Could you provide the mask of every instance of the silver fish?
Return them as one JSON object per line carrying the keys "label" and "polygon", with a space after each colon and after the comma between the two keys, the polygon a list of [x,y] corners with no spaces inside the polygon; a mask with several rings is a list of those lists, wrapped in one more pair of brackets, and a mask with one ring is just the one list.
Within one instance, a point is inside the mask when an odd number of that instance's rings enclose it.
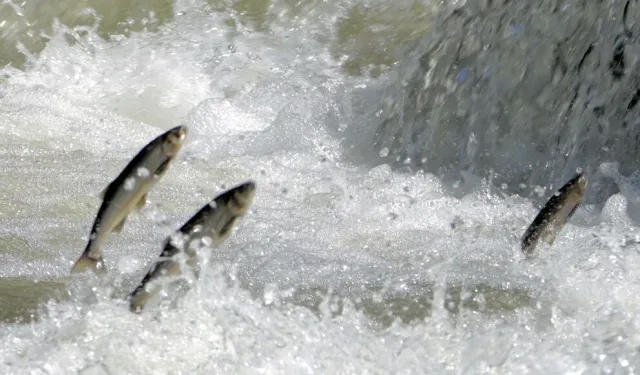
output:
{"label": "silver fish", "polygon": [[188,129],[184,126],[177,126],[160,135],[145,146],[128,164],[124,169],[101,193],[102,203],[95,218],[88,242],[84,251],[72,267],[71,273],[79,273],[91,268],[96,274],[103,275],[106,271],[102,257],[101,250],[111,232],[118,232],[122,230],[127,217],[134,209],[139,210],[145,205],[148,192],[166,172],[171,162],[175,157],[184,143]]}
{"label": "silver fish", "polygon": [[528,259],[534,255],[535,248],[540,240],[546,241],[550,245],[552,245],[557,235],[575,212],[581,202],[586,190],[588,179],[584,173],[578,173],[551,197],[535,218],[522,237],[521,249]]}
{"label": "silver fish", "polygon": [[140,284],[130,295],[130,311],[137,313],[141,312],[145,305],[162,290],[164,278],[178,278],[183,274],[179,257],[184,256],[186,263],[197,278],[199,274],[198,256],[196,247],[200,244],[209,247],[219,246],[230,235],[237,220],[245,215],[253,201],[257,184],[252,181],[248,181],[226,191],[204,206],[175,233],[165,239],[164,247],[159,259],[151,268]]}

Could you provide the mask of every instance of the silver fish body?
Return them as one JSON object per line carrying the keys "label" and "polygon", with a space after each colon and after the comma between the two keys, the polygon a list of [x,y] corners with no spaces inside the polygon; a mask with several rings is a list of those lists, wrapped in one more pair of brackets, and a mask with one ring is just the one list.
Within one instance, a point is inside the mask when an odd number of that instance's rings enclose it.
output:
{"label": "silver fish body", "polygon": [[159,259],[151,268],[137,288],[130,295],[130,310],[137,313],[141,312],[145,305],[162,290],[164,281],[172,281],[181,277],[183,272],[180,255],[197,279],[199,270],[197,247],[202,246],[212,248],[219,245],[230,235],[235,224],[239,218],[245,215],[253,201],[257,185],[252,181],[247,181],[220,194],[209,203],[204,206],[173,235],[168,237],[164,243],[164,247]]}
{"label": "silver fish body", "polygon": [[72,267],[71,273],[79,273],[91,268],[97,275],[106,273],[102,257],[102,249],[110,233],[121,231],[128,216],[134,209],[139,210],[145,205],[148,192],[166,172],[175,157],[184,143],[187,132],[186,126],[176,126],[157,137],[140,150],[122,171],[101,193],[102,203],[95,218],[85,250]]}
{"label": "silver fish body", "polygon": [[585,193],[588,182],[587,176],[583,173],[578,173],[552,196],[538,214],[525,232],[521,240],[521,248],[528,259],[534,256],[536,247],[540,241],[545,241],[548,245],[552,245],[557,235],[575,212],[579,206]]}

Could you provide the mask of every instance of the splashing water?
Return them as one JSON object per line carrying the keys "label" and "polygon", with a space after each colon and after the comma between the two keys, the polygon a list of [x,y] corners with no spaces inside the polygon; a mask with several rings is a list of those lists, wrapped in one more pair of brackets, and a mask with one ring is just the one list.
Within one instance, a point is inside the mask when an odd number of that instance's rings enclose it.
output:
{"label": "splashing water", "polygon": [[[0,171],[2,175],[0,217],[0,297],[3,319],[0,344],[0,371],[4,374],[168,374],[195,373],[336,374],[505,373],[510,374],[635,373],[640,365],[640,300],[635,296],[640,283],[640,233],[626,214],[627,193],[610,197],[595,225],[586,223],[592,206],[584,205],[537,262],[522,262],[518,238],[538,212],[531,202],[468,175],[472,187],[456,195],[439,179],[428,173],[405,174],[385,164],[371,167],[343,157],[350,144],[341,137],[341,129],[361,126],[358,104],[378,78],[345,76],[325,41],[334,32],[323,24],[330,13],[270,23],[270,32],[237,32],[230,47],[224,15],[186,3],[175,3],[173,18],[153,31],[132,32],[128,38],[101,39],[91,27],[77,42],[69,42],[66,28],[60,25],[42,52],[23,70],[4,68],[0,90]],[[135,287],[161,250],[161,241],[222,190],[250,178],[259,183],[254,206],[223,245],[213,251],[206,271],[178,303],[131,315],[124,298]],[[129,218],[123,232],[111,236],[103,251],[109,276],[104,281],[87,274],[71,278],[68,271],[82,249],[98,203],[97,194],[147,141],[178,122],[189,126],[188,142],[167,174],[148,195],[149,206]]]}

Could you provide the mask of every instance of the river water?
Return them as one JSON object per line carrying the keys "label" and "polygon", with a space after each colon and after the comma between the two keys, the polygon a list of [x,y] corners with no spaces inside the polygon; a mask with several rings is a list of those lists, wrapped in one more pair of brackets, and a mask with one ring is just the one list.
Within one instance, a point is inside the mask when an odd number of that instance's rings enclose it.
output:
{"label": "river water", "polygon": [[[418,57],[449,15],[467,2],[297,1],[103,1],[5,1],[0,4],[0,237],[0,373],[10,374],[634,374],[640,369],[640,237],[635,214],[639,195],[630,159],[618,160],[623,168],[598,168],[604,156],[577,158],[559,167],[547,163],[546,181],[538,185],[521,169],[507,177],[482,173],[502,167],[483,156],[482,165],[469,168],[477,127],[461,133],[464,138],[463,167],[432,157],[420,139],[408,145],[394,136],[420,126],[414,122],[389,132],[390,121],[413,95],[388,95],[391,87],[416,87],[416,81],[402,81],[422,63]],[[227,241],[214,251],[202,277],[177,305],[157,307],[134,316],[123,299],[136,286],[160,252],[162,240],[220,192],[250,178],[259,186],[254,204]],[[104,250],[107,277],[68,274],[84,246],[99,203],[98,195],[141,147],[162,131],[180,123],[189,126],[188,141],[166,175],[149,194],[147,207],[129,217],[122,233],[112,234]],[[580,167],[594,175],[590,196],[551,246],[543,246],[539,259],[524,261],[518,241],[546,198]],[[522,144],[505,137],[499,147],[518,157]],[[544,133],[524,136],[530,143],[545,137]],[[441,126],[428,137],[448,136]],[[467,73],[449,73],[463,82]],[[543,169],[542,158],[529,163]],[[467,114],[481,109],[466,106]],[[416,108],[411,121],[421,118]]]}

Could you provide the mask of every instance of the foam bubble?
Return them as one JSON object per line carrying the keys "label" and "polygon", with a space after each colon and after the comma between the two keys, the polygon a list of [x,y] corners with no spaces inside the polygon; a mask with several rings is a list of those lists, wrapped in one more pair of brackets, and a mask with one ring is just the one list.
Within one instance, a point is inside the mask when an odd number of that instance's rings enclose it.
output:
{"label": "foam bubble", "polygon": [[[529,199],[509,196],[469,173],[462,173],[469,186],[462,194],[452,195],[444,182],[430,174],[396,172],[387,165],[357,164],[344,157],[350,145],[336,134],[342,123],[356,118],[349,110],[353,82],[337,73],[325,58],[328,48],[301,28],[275,35],[259,33],[237,37],[233,54],[221,35],[222,19],[193,12],[180,17],[157,33],[140,33],[121,41],[87,40],[95,49],[89,54],[59,38],[49,44],[34,66],[22,73],[11,73],[1,89],[0,122],[4,203],[0,208],[3,254],[0,275],[55,280],[67,294],[36,311],[33,324],[4,323],[0,343],[1,373],[317,373],[456,373],[463,372],[550,373],[600,369],[616,372],[638,367],[638,301],[633,294],[640,283],[637,256],[639,233],[628,221],[621,196],[613,196],[604,208],[602,224],[589,226],[568,222],[553,245],[535,262],[523,261],[518,239],[538,212]],[[162,241],[218,193],[249,178],[259,184],[254,204],[226,242],[211,254],[210,265],[186,295],[176,303],[150,309],[139,315],[130,313],[125,299],[160,253]],[[122,232],[111,236],[103,252],[109,275],[104,281],[90,275],[68,277],[69,268],[83,248],[100,200],[90,194],[104,188],[144,143],[181,119],[190,127],[187,144],[168,172],[148,195],[148,211],[130,215]],[[46,288],[30,288],[45,301],[50,295]],[[20,297],[1,290],[9,301],[21,301]],[[362,78],[360,89],[376,82]]]}

